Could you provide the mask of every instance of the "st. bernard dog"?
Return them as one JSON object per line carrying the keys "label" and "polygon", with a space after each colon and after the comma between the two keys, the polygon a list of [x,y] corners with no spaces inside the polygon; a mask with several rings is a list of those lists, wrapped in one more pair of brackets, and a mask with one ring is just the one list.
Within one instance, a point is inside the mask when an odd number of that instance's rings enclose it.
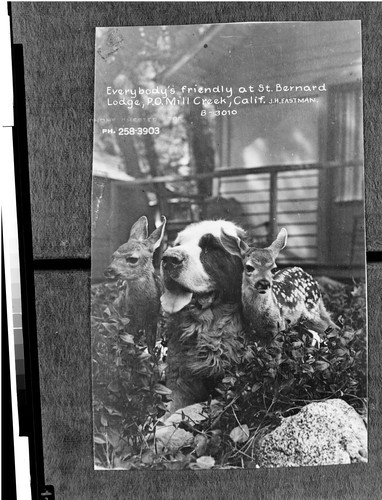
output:
{"label": "st. bernard dog", "polygon": [[241,296],[242,266],[241,259],[228,253],[221,244],[220,237],[223,228],[225,233],[242,238],[245,231],[231,222],[219,220],[198,222],[190,225],[178,234],[173,247],[167,249],[163,255],[161,269],[165,290],[161,298],[161,304],[166,316],[164,332],[168,342],[167,361],[167,385],[172,391],[171,413],[177,409],[199,401],[207,400],[217,382],[223,375],[226,369],[239,362],[242,354],[242,342],[243,330],[241,310]]}

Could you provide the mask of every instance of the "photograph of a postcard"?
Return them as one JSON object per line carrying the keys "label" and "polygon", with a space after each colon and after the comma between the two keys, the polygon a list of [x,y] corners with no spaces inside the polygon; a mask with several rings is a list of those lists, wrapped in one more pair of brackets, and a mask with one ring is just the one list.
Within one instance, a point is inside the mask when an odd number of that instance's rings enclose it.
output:
{"label": "photograph of a postcard", "polygon": [[347,464],[367,461],[367,368],[361,30],[359,21],[260,23],[96,28],[95,41],[95,98],[92,221],[92,367],[94,463],[95,469],[158,470],[251,468]]}

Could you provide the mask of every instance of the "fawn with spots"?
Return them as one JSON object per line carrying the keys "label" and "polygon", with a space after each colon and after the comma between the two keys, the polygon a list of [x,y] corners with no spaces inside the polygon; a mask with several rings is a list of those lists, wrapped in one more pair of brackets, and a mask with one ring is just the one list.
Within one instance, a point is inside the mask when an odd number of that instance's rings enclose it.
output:
{"label": "fawn with spots", "polygon": [[163,223],[148,236],[148,219],[143,215],[132,227],[127,243],[123,244],[114,252],[112,261],[104,273],[107,278],[122,280],[121,294],[113,304],[119,309],[120,313],[125,315],[130,319],[129,330],[134,336],[144,330],[149,351],[152,352],[155,347],[157,324],[160,307],[160,298],[162,291],[162,283],[153,266],[153,253],[160,245],[163,238],[166,221],[165,217],[162,218]]}
{"label": "fawn with spots", "polygon": [[287,268],[277,272],[276,260],[281,250],[285,247],[287,239],[287,232],[284,227],[279,233],[276,239],[269,247],[261,249],[249,246],[241,239],[222,232],[222,244],[230,253],[241,257],[243,265],[242,298],[243,314],[251,330],[254,330],[259,338],[268,343],[280,332],[301,322],[308,324],[310,328],[321,332],[338,327],[333,323],[323,301],[318,283],[307,273],[298,267]]}

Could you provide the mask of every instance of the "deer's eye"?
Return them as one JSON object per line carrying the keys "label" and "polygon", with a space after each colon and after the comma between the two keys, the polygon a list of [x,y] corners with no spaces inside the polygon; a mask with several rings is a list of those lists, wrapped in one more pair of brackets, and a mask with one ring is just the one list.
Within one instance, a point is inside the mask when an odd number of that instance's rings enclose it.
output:
{"label": "deer's eye", "polygon": [[125,259],[127,263],[131,264],[135,264],[137,263],[139,259],[136,257],[126,257],[126,259]]}
{"label": "deer's eye", "polygon": [[254,267],[248,264],[246,265],[245,266],[246,272],[248,273],[252,273],[255,269]]}
{"label": "deer's eye", "polygon": [[276,273],[278,269],[276,265],[275,267],[271,269],[271,273],[274,274]]}

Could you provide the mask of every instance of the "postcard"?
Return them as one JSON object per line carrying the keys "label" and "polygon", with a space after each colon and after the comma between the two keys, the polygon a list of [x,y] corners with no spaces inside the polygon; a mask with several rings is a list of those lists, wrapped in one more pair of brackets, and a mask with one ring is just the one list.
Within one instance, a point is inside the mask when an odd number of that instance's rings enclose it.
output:
{"label": "postcard", "polygon": [[91,314],[94,463],[95,469],[154,470],[215,469],[312,466],[367,462],[367,357],[362,88],[361,26],[359,21],[247,23],[96,28],[92,226],[92,275]]}

